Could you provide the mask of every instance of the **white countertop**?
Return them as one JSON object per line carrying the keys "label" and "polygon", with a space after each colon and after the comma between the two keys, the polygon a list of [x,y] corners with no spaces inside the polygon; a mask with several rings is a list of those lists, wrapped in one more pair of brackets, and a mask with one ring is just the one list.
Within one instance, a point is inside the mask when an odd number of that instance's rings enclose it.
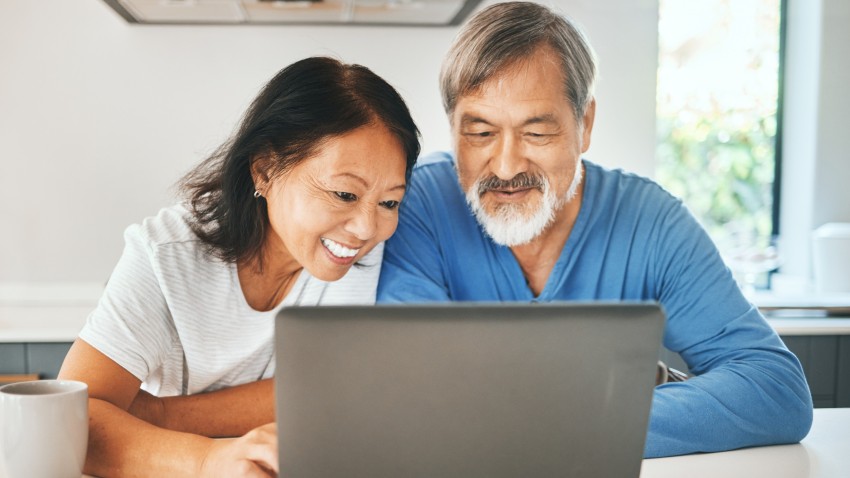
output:
{"label": "white countertop", "polygon": [[[640,478],[748,478],[759,477],[782,478],[838,478],[850,476],[850,408],[815,409],[813,426],[807,437],[797,444],[749,448],[725,452],[687,455],[667,458],[646,459],[642,461]],[[92,478],[85,474],[83,478]],[[3,473],[0,468],[0,478]]]}
{"label": "white countertop", "polygon": [[15,283],[0,283],[0,342],[69,342],[74,340],[84,324],[89,314],[96,306],[104,287],[102,283],[53,283],[37,284]]}
{"label": "white countertop", "polygon": [[90,305],[82,305],[26,306],[16,306],[0,305],[0,343],[19,342],[70,342],[74,340],[85,323],[87,317],[94,307]]}
{"label": "white countertop", "polygon": [[773,478],[829,478],[850,477],[850,408],[814,409],[814,423],[809,435],[798,444],[752,448],[718,453],[688,455],[676,457],[643,460],[640,478],[713,478],[717,477],[738,478],[768,477]]}
{"label": "white countertop", "polygon": [[[90,312],[94,309],[103,290],[102,283],[42,284],[35,285],[0,283],[0,342],[69,342],[74,340],[84,324]],[[758,293],[750,298],[756,305],[767,310],[769,324],[782,335],[850,335],[850,317],[823,317],[823,311],[818,307],[829,307],[850,310],[850,295],[817,296],[812,294],[778,297],[768,293]],[[788,308],[792,310],[777,312],[774,308]],[[770,316],[775,313],[782,316]]]}

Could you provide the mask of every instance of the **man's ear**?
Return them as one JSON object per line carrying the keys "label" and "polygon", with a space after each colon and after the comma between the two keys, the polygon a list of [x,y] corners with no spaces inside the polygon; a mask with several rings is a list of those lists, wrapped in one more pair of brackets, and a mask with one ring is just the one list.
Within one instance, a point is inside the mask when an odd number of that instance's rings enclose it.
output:
{"label": "man's ear", "polygon": [[591,135],[594,123],[596,102],[595,98],[592,98],[585,111],[582,121],[582,153],[586,153],[589,148],[591,143]]}

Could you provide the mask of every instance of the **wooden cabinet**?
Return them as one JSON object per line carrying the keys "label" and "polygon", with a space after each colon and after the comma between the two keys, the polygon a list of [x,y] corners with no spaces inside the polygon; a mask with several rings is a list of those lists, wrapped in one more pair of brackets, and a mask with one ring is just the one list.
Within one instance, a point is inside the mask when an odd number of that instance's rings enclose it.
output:
{"label": "wooden cabinet", "polygon": [[33,378],[49,379],[56,378],[62,363],[71,345],[69,341],[58,343],[0,343],[0,379],[7,382]]}

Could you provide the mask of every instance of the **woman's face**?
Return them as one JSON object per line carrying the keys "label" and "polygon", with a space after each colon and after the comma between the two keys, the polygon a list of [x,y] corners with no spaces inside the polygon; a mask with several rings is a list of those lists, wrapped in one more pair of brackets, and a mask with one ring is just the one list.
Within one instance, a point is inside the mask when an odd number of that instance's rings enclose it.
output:
{"label": "woman's face", "polygon": [[400,141],[381,123],[361,127],[344,135],[327,140],[314,155],[283,174],[273,178],[264,185],[262,179],[254,182],[267,199],[270,227],[265,246],[268,265],[274,270],[275,264],[285,267],[287,262],[293,260],[319,280],[332,281],[342,278],[354,263],[358,261],[380,242],[390,238],[397,226],[399,204],[405,192],[406,157]]}

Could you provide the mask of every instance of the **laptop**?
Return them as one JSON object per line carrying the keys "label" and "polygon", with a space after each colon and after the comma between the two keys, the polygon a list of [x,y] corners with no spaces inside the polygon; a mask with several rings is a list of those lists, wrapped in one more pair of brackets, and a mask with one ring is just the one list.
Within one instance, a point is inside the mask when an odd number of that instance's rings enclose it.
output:
{"label": "laptop", "polygon": [[500,303],[446,303],[425,305],[292,307],[281,309],[276,319],[276,406],[281,476],[371,478],[407,477],[472,478],[529,477],[639,477],[664,320],[661,308],[654,303]]}

